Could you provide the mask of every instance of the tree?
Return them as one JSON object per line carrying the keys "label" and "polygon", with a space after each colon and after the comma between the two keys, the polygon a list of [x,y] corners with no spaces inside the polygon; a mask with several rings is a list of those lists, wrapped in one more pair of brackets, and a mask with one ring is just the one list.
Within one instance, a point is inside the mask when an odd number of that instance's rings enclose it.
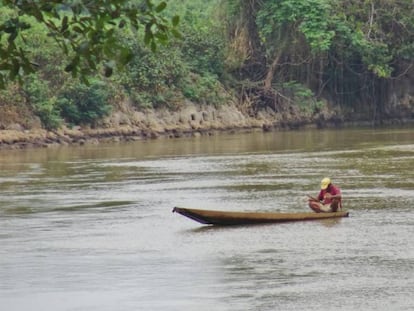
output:
{"label": "tree", "polygon": [[264,83],[265,89],[270,89],[275,75],[276,69],[280,64],[282,56],[293,58],[300,51],[304,51],[307,55],[300,56],[301,61],[289,61],[292,62],[303,63],[310,62],[313,56],[328,51],[335,33],[329,27],[330,7],[328,1],[314,0],[290,0],[274,1],[264,0],[262,6],[258,12],[257,21],[259,28],[259,33],[266,48],[266,55],[270,62]]}
{"label": "tree", "polygon": [[[233,41],[250,43],[256,38],[260,38],[260,45],[248,44],[256,50],[248,54],[262,53],[265,67],[250,73],[245,80],[252,83],[243,83],[242,87],[250,102],[258,102],[275,107],[285,100],[295,102],[293,94],[309,94],[308,89],[318,98],[333,99],[339,106],[353,109],[361,107],[373,110],[373,115],[380,115],[384,110],[385,104],[390,101],[391,91],[400,80],[412,76],[414,65],[414,8],[412,0],[363,0],[357,1],[339,0],[226,0],[232,4],[232,8],[238,8],[241,13],[232,15],[245,24],[251,25],[248,31],[238,32]],[[258,57],[245,59],[240,65],[239,71],[249,68]]]}
{"label": "tree", "polygon": [[40,23],[47,29],[49,36],[53,37],[69,60],[64,71],[71,72],[74,77],[78,76],[87,84],[87,76],[94,72],[103,64],[103,72],[105,76],[111,76],[115,66],[122,67],[132,58],[132,51],[118,40],[118,33],[125,27],[130,27],[135,31],[144,31],[144,43],[154,51],[158,43],[164,43],[172,36],[179,37],[180,35],[177,29],[180,17],[174,16],[169,20],[162,13],[167,5],[165,0],[156,5],[150,0],[139,0],[135,1],[125,0],[100,0],[94,1],[76,0],[40,0],[36,1],[26,0],[0,0],[0,8],[5,7],[12,9],[13,14],[0,22],[0,88],[4,88],[8,81],[20,80],[24,76],[36,70],[36,65],[30,58],[25,45],[30,38],[25,37],[25,31],[32,27],[33,23]]}

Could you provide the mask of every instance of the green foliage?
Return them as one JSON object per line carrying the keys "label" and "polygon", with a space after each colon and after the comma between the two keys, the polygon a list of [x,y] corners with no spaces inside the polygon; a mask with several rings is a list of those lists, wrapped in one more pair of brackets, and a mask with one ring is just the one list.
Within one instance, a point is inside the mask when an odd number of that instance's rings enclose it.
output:
{"label": "green foliage", "polygon": [[47,129],[51,130],[56,129],[62,125],[63,120],[73,125],[84,124],[90,124],[94,125],[98,120],[109,114],[112,108],[108,101],[112,94],[110,88],[104,83],[98,80],[92,80],[90,87],[76,81],[64,86],[57,96],[53,96],[48,82],[35,75],[28,76],[22,87],[34,112],[40,119],[43,126]]}
{"label": "green foliage", "polygon": [[27,104],[27,100],[26,96],[19,86],[15,83],[10,83],[5,90],[0,90],[0,129],[4,129],[9,125],[18,123],[19,124],[26,128],[30,128],[33,123],[33,109]]}
{"label": "green foliage", "polygon": [[46,129],[50,130],[57,129],[61,125],[62,121],[59,114],[59,109],[56,101],[56,97],[51,96],[49,86],[47,81],[39,79],[36,75],[32,75],[27,77],[26,82],[23,88],[25,93],[28,98],[34,112],[40,119],[42,124]]}
{"label": "green foliage", "polygon": [[312,90],[296,81],[291,81],[281,84],[281,90],[283,90],[284,94],[289,96],[289,97],[302,111],[310,113],[314,113],[322,108],[324,104],[322,101],[318,101],[315,96]]}
{"label": "green foliage", "polygon": [[[135,39],[133,33],[122,33],[122,39],[135,52],[127,67],[128,74],[120,73],[117,78],[124,88],[136,106],[143,108],[153,108],[163,106],[171,108],[176,108],[186,98],[199,102],[219,103],[213,99],[222,100],[217,96],[212,96],[217,93],[219,83],[219,76],[223,73],[225,56],[224,47],[225,38],[222,31],[216,25],[215,21],[209,12],[213,12],[215,1],[206,2],[198,0],[190,3],[185,3],[176,1],[170,3],[170,9],[177,9],[181,17],[181,27],[186,36],[181,40],[171,40],[165,45],[159,47],[155,53],[151,52],[147,47],[142,44],[142,40]],[[168,10],[165,14],[170,14]]]}
{"label": "green foliage", "polygon": [[[244,33],[250,36],[245,42],[252,42],[257,35],[261,40],[261,45],[249,54],[260,55],[254,59],[265,59],[265,66],[258,69],[267,72],[247,72],[252,81],[257,81],[257,75],[262,77],[266,89],[276,86],[280,88],[275,93],[287,91],[280,85],[290,81],[297,81],[317,94],[334,98],[339,103],[357,105],[361,103],[372,102],[379,106],[388,100],[386,90],[393,87],[392,78],[405,76],[414,64],[414,8],[412,0],[370,0],[354,1],[342,0],[338,1],[328,0],[268,0],[260,1],[240,0],[230,0],[230,7],[252,12],[242,12],[237,15],[255,20],[257,28],[251,27]],[[247,71],[255,64],[247,60],[241,69]],[[252,21],[238,21],[245,25],[251,25]]]}
{"label": "green foliage", "polygon": [[181,26],[182,31],[185,35],[181,41],[177,43],[185,61],[193,71],[201,75],[209,73],[219,76],[223,74],[224,66],[226,41],[224,24],[220,19],[216,12],[220,2],[219,0],[212,0],[208,1],[202,0],[194,0],[190,2],[173,1],[169,5],[180,14],[182,23]]}
{"label": "green foliage", "polygon": [[185,29],[186,36],[181,48],[185,61],[189,64],[192,70],[200,74],[209,73],[221,76],[224,70],[225,52],[225,43],[224,38],[221,32],[213,27],[210,28],[206,27],[201,27],[199,28]]}
{"label": "green foliage", "polygon": [[34,68],[31,64],[29,60],[25,55],[26,51],[18,48],[16,40],[18,33],[28,29],[30,26],[27,22],[20,20],[13,10],[5,8],[4,9],[1,4],[0,25],[0,89],[4,89],[9,80],[13,81],[22,74],[29,74],[34,72]]}
{"label": "green foliage", "polygon": [[261,38],[268,54],[272,55],[275,49],[288,48],[282,42],[289,42],[289,46],[301,43],[301,35],[305,38],[312,52],[329,52],[334,51],[343,56],[343,61],[353,63],[358,57],[368,70],[372,72],[378,77],[383,78],[390,77],[393,71],[392,64],[399,57],[412,58],[414,54],[413,36],[414,32],[414,20],[413,15],[414,11],[412,1],[360,1],[356,2],[319,0],[288,0],[272,1],[268,0],[263,2],[257,14],[257,22]]}
{"label": "green foliage", "polygon": [[194,102],[206,104],[219,105],[225,101],[226,97],[218,80],[216,76],[212,75],[207,75],[201,76],[194,74],[189,76],[183,89],[184,96]]}
{"label": "green foliage", "polygon": [[172,45],[165,48],[161,48],[157,53],[153,53],[144,47],[134,43],[135,49],[134,47],[135,54],[128,67],[130,82],[138,85],[141,89],[157,91],[165,87],[173,87],[178,85],[183,77],[188,74],[188,70],[182,60],[181,51]]}
{"label": "green foliage", "polygon": [[330,47],[334,33],[329,24],[331,9],[328,1],[320,0],[284,0],[278,1],[266,0],[263,4],[257,14],[257,22],[262,40],[265,44],[266,48],[272,50],[276,49],[280,41],[284,41],[290,38],[294,43],[297,36],[303,35],[310,46],[312,51],[316,53],[319,52],[327,51]]}
{"label": "green foliage", "polygon": [[[20,79],[23,75],[34,72],[35,67],[26,49],[26,42],[25,33],[36,23],[40,24],[45,28],[45,32],[55,40],[69,60],[65,68],[66,72],[71,72],[74,77],[78,76],[87,84],[87,76],[96,72],[99,64],[103,64],[105,77],[111,76],[115,65],[125,65],[131,58],[133,52],[121,44],[117,36],[117,30],[129,27],[136,31],[142,27],[144,34],[144,43],[154,51],[158,43],[165,43],[171,35],[181,36],[176,28],[179,22],[178,16],[173,16],[170,21],[161,15],[162,11],[167,7],[166,2],[162,1],[156,5],[152,0],[138,1],[121,0],[113,1],[100,0],[96,1],[69,1],[57,0],[21,1],[3,0],[0,4],[2,11],[8,8],[13,11],[8,18],[3,18],[0,24],[0,87],[4,87],[8,80]],[[34,17],[35,22],[28,22],[26,16]]]}
{"label": "green foliage", "polygon": [[[49,14],[42,11],[42,17],[37,16],[42,1],[33,4],[32,11],[27,12],[28,8],[2,7],[0,26],[16,17],[22,25],[30,25],[27,29],[16,31],[16,37],[9,41],[17,47],[24,47],[22,56],[36,65],[28,69],[37,69],[37,74],[26,79],[24,87],[26,96],[33,110],[40,118],[44,127],[50,129],[58,127],[64,121],[73,124],[94,123],[109,112],[110,107],[106,100],[113,97],[115,91],[121,97],[127,95],[139,108],[178,107],[186,97],[197,102],[218,104],[224,100],[219,77],[222,73],[225,54],[223,32],[212,15],[219,0],[207,1],[196,0],[190,4],[177,1],[171,1],[172,10],[161,1],[158,7],[147,8],[153,2],[131,1],[131,9],[141,3],[143,18],[148,10],[153,10],[161,21],[171,20],[172,27],[164,28],[166,36],[154,26],[149,30],[142,28],[138,30],[130,24],[129,17],[122,16],[116,17],[107,25],[104,16],[108,11],[107,4],[114,1],[99,3],[104,13],[90,12],[77,6],[87,6],[92,4],[81,1],[59,6],[57,1],[48,2],[51,6]],[[108,92],[98,76],[93,79],[90,86],[81,85],[64,72],[68,65],[68,56],[74,66],[72,74],[78,70],[79,75],[84,78],[95,70],[112,71],[119,63],[118,56],[129,62],[125,71],[116,70],[112,80],[115,89]],[[187,35],[184,40],[175,40],[170,37],[178,24],[177,12],[181,15]],[[87,35],[93,42],[88,43],[79,29],[91,31],[93,27],[107,31],[104,36],[98,32],[91,32]],[[14,62],[18,71],[14,78],[18,79],[26,74],[21,66],[21,61]],[[7,36],[3,36],[1,47],[8,48]],[[4,70],[0,72],[5,81],[9,79],[8,72]],[[152,41],[161,43],[154,52]],[[101,48],[103,54],[95,55],[97,46]],[[120,22],[123,17],[126,21],[125,26]],[[139,22],[145,25],[145,18]],[[108,36],[117,40],[112,42]],[[19,9],[23,15],[18,16]],[[149,35],[151,30],[155,37]],[[82,21],[83,25],[76,25]],[[121,3],[126,1],[115,1]]]}
{"label": "green foliage", "polygon": [[[169,1],[167,6],[163,0],[69,1],[41,1],[0,1],[0,87],[8,87],[6,82],[26,76],[35,70],[36,76],[30,75],[24,87],[25,99],[47,129],[57,128],[64,120],[73,124],[88,123],[93,124],[108,113],[110,108],[108,101],[125,96],[139,108],[178,107],[187,99],[194,102],[216,105],[226,102],[227,98],[223,85],[235,85],[252,86],[252,90],[242,90],[252,94],[252,100],[262,99],[271,94],[277,94],[289,101],[294,101],[302,110],[313,112],[323,104],[315,98],[326,96],[342,103],[377,102],[381,99],[382,81],[391,81],[390,77],[403,76],[414,63],[414,7],[411,0],[336,1],[330,0],[217,0]],[[85,79],[92,76],[90,88],[72,80],[71,74]],[[239,55],[229,73],[225,66],[233,55]],[[263,91],[262,85],[276,89],[265,96],[254,92]],[[111,77],[110,89],[99,72]],[[8,110],[13,119],[17,108]],[[220,13],[218,8],[227,8],[228,12]],[[178,22],[184,35],[177,32]],[[269,98],[269,105],[278,101]],[[243,79],[243,83],[237,83],[236,79]],[[124,65],[127,70],[118,70]]]}
{"label": "green foliage", "polygon": [[214,66],[210,67],[209,64],[217,64],[217,59],[213,56],[206,53],[197,57],[194,49],[193,58],[189,58],[189,54],[184,55],[180,45],[172,44],[160,48],[156,53],[152,53],[142,46],[135,44],[135,54],[128,66],[128,75],[124,75],[120,76],[120,81],[130,97],[137,106],[143,108],[156,108],[162,106],[173,108],[180,104],[180,99],[187,98],[195,102],[203,103],[216,104],[223,102],[223,98],[219,95],[220,83],[217,75],[209,72],[212,71],[221,71],[221,65]]}
{"label": "green foliage", "polygon": [[71,124],[90,124],[94,125],[98,120],[110,113],[112,106],[107,103],[111,95],[110,91],[107,85],[100,81],[95,80],[91,82],[90,86],[76,82],[65,89],[58,97],[57,102],[62,117]]}
{"label": "green foliage", "polygon": [[178,92],[184,78],[189,73],[187,64],[183,61],[181,53],[177,46],[171,43],[166,46],[162,46],[154,53],[140,43],[140,41],[130,41],[131,47],[135,52],[131,60],[127,66],[127,74],[122,73],[116,78],[137,106],[145,108],[156,107],[162,105],[168,105],[174,101],[173,92]]}
{"label": "green foliage", "polygon": [[337,36],[332,50],[339,54],[344,59],[349,62],[353,59],[358,58],[365,65],[366,69],[372,72],[377,76],[381,78],[390,77],[392,70],[390,63],[393,57],[390,53],[388,45],[383,42],[369,39],[363,31],[359,27],[355,27],[355,25],[344,20],[336,19],[336,30]]}
{"label": "green foliage", "polygon": [[412,1],[408,0],[399,1],[395,0],[388,1],[363,1],[351,3],[345,1],[335,2],[335,10],[340,10],[336,15],[332,17],[336,30],[335,46],[332,48],[351,68],[356,58],[361,60],[367,70],[380,78],[390,78],[392,74],[398,74],[398,63],[407,61],[412,62],[414,57],[414,7]]}

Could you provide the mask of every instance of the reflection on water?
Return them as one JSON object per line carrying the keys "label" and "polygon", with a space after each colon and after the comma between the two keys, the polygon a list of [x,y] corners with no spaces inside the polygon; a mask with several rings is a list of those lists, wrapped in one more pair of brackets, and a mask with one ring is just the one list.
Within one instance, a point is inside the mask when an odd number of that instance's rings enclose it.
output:
{"label": "reflection on water", "polygon": [[[262,310],[414,310],[411,293],[414,289],[414,211],[414,129],[400,129],[358,129],[227,135],[189,139],[165,140],[51,149],[0,152],[0,305],[6,310],[212,310]],[[330,176],[343,190],[345,207],[351,211],[350,218],[252,226],[216,227],[203,226],[171,212],[173,206],[228,210],[297,212],[306,210],[306,194],[317,194],[320,178]]]}

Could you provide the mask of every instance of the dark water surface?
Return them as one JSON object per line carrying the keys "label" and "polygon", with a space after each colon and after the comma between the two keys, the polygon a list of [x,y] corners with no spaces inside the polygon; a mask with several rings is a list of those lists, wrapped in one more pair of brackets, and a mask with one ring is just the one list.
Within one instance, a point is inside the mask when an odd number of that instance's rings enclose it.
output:
{"label": "dark water surface", "polygon": [[[175,310],[179,311],[240,310],[414,310],[414,128],[397,129],[357,129],[228,135],[208,137],[53,149],[0,152],[0,309],[52,311],[67,310]],[[207,227],[170,212],[174,206],[226,210],[300,212],[307,211],[306,194],[317,195],[320,178],[330,176],[343,190],[344,204],[351,214],[345,219],[253,226]]]}

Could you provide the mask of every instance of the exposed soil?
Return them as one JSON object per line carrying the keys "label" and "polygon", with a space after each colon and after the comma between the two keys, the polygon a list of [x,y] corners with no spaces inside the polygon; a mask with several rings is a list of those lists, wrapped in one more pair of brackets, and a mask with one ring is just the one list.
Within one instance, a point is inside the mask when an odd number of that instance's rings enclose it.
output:
{"label": "exposed soil", "polygon": [[172,111],[165,109],[138,111],[125,103],[94,128],[87,126],[79,126],[72,128],[64,127],[56,131],[48,131],[41,128],[39,120],[33,119],[28,123],[27,116],[20,123],[15,116],[10,122],[0,121],[0,149],[14,149],[48,147],[60,145],[82,144],[97,144],[106,142],[127,141],[162,138],[176,138],[188,136],[214,135],[220,132],[228,132],[260,130],[265,131],[298,129],[308,127],[318,128],[331,127],[339,127],[352,121],[344,117],[345,114],[337,110],[332,110],[328,106],[317,112],[301,111],[298,107],[292,106],[286,107],[277,113],[269,108],[252,113],[241,107],[232,104],[219,107],[196,105],[187,101],[180,110]]}

